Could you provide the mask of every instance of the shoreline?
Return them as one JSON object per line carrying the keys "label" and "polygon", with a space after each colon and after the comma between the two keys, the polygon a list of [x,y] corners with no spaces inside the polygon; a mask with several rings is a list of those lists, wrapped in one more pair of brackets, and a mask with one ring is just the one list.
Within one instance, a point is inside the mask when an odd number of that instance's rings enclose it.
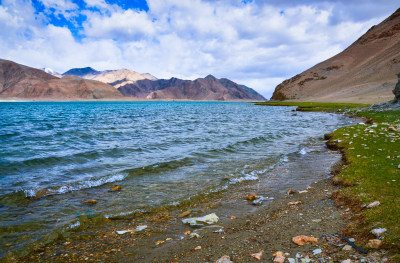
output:
{"label": "shoreline", "polygon": [[[79,230],[67,237],[36,251],[21,259],[21,262],[41,262],[46,261],[59,262],[90,261],[113,262],[190,262],[214,262],[224,255],[229,255],[234,262],[259,262],[249,255],[264,250],[263,262],[268,262],[274,252],[279,251],[288,252],[293,259],[299,251],[305,258],[313,250],[319,247],[325,252],[327,247],[321,242],[312,246],[299,247],[291,242],[291,238],[298,235],[312,235],[318,238],[325,234],[341,234],[348,222],[342,215],[351,216],[343,205],[336,207],[330,197],[340,187],[332,185],[331,168],[338,169],[337,163],[342,156],[325,148],[322,152],[315,154],[311,153],[313,162],[299,157],[295,160],[281,164],[272,171],[277,176],[296,174],[301,177],[299,167],[306,173],[323,173],[324,177],[315,183],[315,179],[302,183],[299,187],[285,186],[273,194],[275,199],[267,202],[262,206],[255,206],[245,200],[248,193],[253,193],[262,196],[273,192],[274,184],[270,182],[272,178],[266,178],[269,183],[261,179],[257,182],[247,182],[211,197],[211,199],[200,200],[188,206],[152,214],[137,215],[136,217],[110,220],[101,225],[92,225],[83,230]],[[192,211],[188,216],[202,216],[215,212],[219,217],[218,227],[206,227],[195,229],[183,224],[179,215],[187,211]],[[322,256],[339,258],[345,260],[350,253],[340,251],[335,247],[329,248],[333,253],[311,256],[315,259]],[[122,235],[115,234],[117,230],[131,229],[144,224],[149,227],[142,232]],[[287,196],[286,191],[290,189],[301,191],[312,185],[308,192]],[[188,235],[183,235],[187,230],[198,234],[202,237],[190,239]],[[287,206],[290,201],[300,201],[303,203],[296,206]],[[329,165],[324,160],[331,159]],[[221,233],[213,232],[222,229]],[[201,245],[201,249],[194,249]]]}
{"label": "shoreline", "polygon": [[122,98],[118,98],[112,99],[108,98],[100,99],[52,99],[39,98],[37,99],[31,98],[33,99],[25,98],[0,98],[0,103],[21,102],[243,102],[248,103],[259,102],[263,102],[265,101],[243,100],[228,100],[224,101],[220,100],[201,100],[179,99],[151,99],[131,97],[124,97]]}

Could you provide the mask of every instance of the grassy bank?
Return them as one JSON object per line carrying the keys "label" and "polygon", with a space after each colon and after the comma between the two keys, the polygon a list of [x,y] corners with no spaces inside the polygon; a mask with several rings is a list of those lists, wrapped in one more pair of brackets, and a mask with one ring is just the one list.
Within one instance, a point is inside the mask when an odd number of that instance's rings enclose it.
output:
{"label": "grassy bank", "polygon": [[[387,230],[384,234],[383,244],[385,248],[391,249],[394,253],[400,253],[400,122],[400,111],[378,111],[370,110],[362,104],[316,103],[298,102],[266,102],[257,105],[286,106],[299,106],[298,110],[313,111],[346,112],[355,116],[367,118],[369,122],[341,128],[326,136],[329,140],[327,145],[338,149],[343,153],[346,165],[333,180],[348,187],[344,188],[340,194],[341,200],[346,200],[352,205],[354,213],[353,222],[347,230],[351,234],[357,233],[366,243],[369,239],[376,238],[369,232],[376,228],[386,228]],[[364,206],[374,201],[379,201],[381,205],[368,209]]]}
{"label": "grassy bank", "polygon": [[344,112],[355,109],[368,107],[371,105],[369,104],[364,104],[342,103],[331,103],[309,102],[258,102],[254,104],[256,105],[265,106],[295,106],[297,107],[296,111],[313,111],[336,112]]}

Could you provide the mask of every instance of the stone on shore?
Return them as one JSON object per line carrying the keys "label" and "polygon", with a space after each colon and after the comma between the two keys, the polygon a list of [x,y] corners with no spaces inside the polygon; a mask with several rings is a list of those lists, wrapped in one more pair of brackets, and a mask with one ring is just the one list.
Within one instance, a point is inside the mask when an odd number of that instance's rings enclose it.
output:
{"label": "stone on shore", "polygon": [[382,241],[378,239],[373,239],[369,240],[367,245],[368,247],[376,249],[380,248],[381,244],[382,246]]}
{"label": "stone on shore", "polygon": [[368,210],[370,208],[372,208],[376,207],[380,205],[380,202],[379,201],[375,201],[373,202],[368,205],[367,206]]}
{"label": "stone on shore", "polygon": [[300,246],[302,246],[306,244],[317,243],[318,241],[318,239],[314,237],[304,236],[306,235],[301,235],[299,236],[293,237],[292,240],[294,243]]}
{"label": "stone on shore", "polygon": [[216,261],[215,263],[233,263],[233,261],[231,261],[229,256],[225,255],[223,256]]}

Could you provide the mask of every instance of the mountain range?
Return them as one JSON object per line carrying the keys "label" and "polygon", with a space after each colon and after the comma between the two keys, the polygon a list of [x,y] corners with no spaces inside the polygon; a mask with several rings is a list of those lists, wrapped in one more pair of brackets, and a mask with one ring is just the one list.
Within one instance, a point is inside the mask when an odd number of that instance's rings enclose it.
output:
{"label": "mountain range", "polygon": [[393,95],[392,91],[397,81],[397,75],[400,71],[400,8],[397,11],[378,25],[372,27],[362,36],[345,50],[331,58],[318,64],[307,70],[291,78],[284,81],[276,87],[271,100],[277,100],[326,101],[333,102],[356,102],[375,103],[387,101],[393,99]]}
{"label": "mountain range", "polygon": [[193,80],[185,80],[176,78],[164,79],[159,79],[147,73],[143,74],[133,71],[125,69],[117,70],[97,71],[91,68],[78,68],[69,70],[62,75],[71,74],[75,74],[83,78],[101,81],[111,85],[118,89],[124,96],[153,100],[213,100],[221,101],[244,100],[254,100],[256,101],[265,100],[265,98],[252,89],[234,82],[226,78],[218,79],[211,75],[204,78],[200,78]]}
{"label": "mountain range", "polygon": [[227,79],[217,79],[211,76],[194,80],[195,81],[172,78],[168,80],[158,79],[150,74],[146,73],[142,74],[127,69],[98,71],[90,67],[71,69],[61,75],[48,68],[41,70],[33,68],[10,61],[0,59],[0,99],[14,98],[27,99],[62,100],[83,100],[101,99],[124,100],[130,99],[185,100],[217,100],[221,101],[240,100],[252,100],[256,101],[265,100],[265,98],[252,89],[234,82]]}

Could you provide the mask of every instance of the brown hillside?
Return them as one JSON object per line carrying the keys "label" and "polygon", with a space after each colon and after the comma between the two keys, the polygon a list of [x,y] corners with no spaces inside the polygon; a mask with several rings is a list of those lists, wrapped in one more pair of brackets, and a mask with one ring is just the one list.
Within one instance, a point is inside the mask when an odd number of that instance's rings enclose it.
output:
{"label": "brown hillside", "polygon": [[277,86],[271,99],[275,100],[327,101],[338,102],[357,102],[376,103],[386,101],[393,99],[393,95],[392,91],[397,81],[397,75],[400,71],[400,8],[396,12],[378,25],[370,28],[366,33],[350,46],[342,52],[335,56],[283,82]]}
{"label": "brown hillside", "polygon": [[65,76],[61,79],[46,73],[44,71],[19,64],[6,60],[0,60],[0,98],[12,98],[35,99],[58,99],[62,100],[77,99],[94,99],[115,98],[119,98],[123,97],[121,93],[113,87],[107,84],[98,81],[88,80],[72,76]]}

